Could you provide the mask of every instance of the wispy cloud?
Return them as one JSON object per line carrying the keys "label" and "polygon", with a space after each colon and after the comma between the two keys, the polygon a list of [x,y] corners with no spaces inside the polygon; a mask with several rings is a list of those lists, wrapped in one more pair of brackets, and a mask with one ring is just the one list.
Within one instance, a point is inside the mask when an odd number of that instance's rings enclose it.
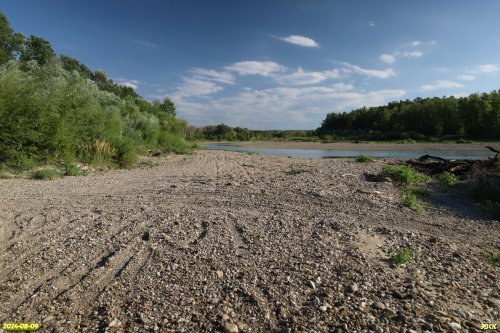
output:
{"label": "wispy cloud", "polygon": [[393,54],[383,54],[378,58],[385,63],[390,64],[394,63],[396,60],[396,56]]}
{"label": "wispy cloud", "polygon": [[344,71],[348,73],[352,73],[352,72],[364,75],[371,77],[382,78],[386,78],[397,75],[396,74],[391,68],[390,68],[383,70],[364,69],[358,66],[347,63],[343,63],[345,67]]}
{"label": "wispy cloud", "polygon": [[241,62],[237,62],[224,68],[228,71],[232,71],[237,73],[240,75],[250,75],[271,76],[277,73],[285,71],[287,68],[273,61],[245,61]]}
{"label": "wispy cloud", "polygon": [[303,36],[297,35],[291,35],[287,37],[283,37],[279,38],[280,40],[293,44],[305,47],[310,47],[315,48],[319,47],[319,45],[316,41],[311,38]]}
{"label": "wispy cloud", "polygon": [[[397,58],[403,58],[401,57],[410,58],[419,58],[425,55],[425,51],[424,50],[428,51],[438,43],[435,41],[428,42],[424,42],[417,40],[402,44],[404,45],[399,46],[394,52],[380,55],[379,58],[382,62],[386,63],[391,64],[396,62]],[[420,50],[414,50],[419,46]]]}
{"label": "wispy cloud", "polygon": [[491,73],[498,72],[500,69],[497,65],[493,64],[484,64],[486,65],[481,65],[477,67],[477,71],[481,73]]}
{"label": "wispy cloud", "polygon": [[[344,111],[364,106],[372,106],[384,104],[392,100],[400,98],[407,93],[403,90],[378,90],[364,93],[353,91],[354,87],[347,83],[338,83],[332,86],[300,87],[279,87],[260,90],[245,89],[235,96],[220,98],[211,98],[201,103],[195,103],[191,101],[182,100],[175,101],[180,114],[194,124],[200,125],[224,122],[230,125],[252,128],[274,129],[293,128],[315,128],[323,120],[327,113]],[[287,118],[287,122],[282,121]]]}
{"label": "wispy cloud", "polygon": [[216,93],[223,90],[223,87],[213,82],[194,78],[185,77],[182,84],[176,90],[173,95],[176,98],[182,98],[186,97],[207,95],[211,94]]}
{"label": "wispy cloud", "polygon": [[440,80],[436,81],[434,82],[436,83],[424,85],[421,87],[422,91],[432,91],[442,89],[448,89],[459,88],[463,87],[463,85],[459,83],[453,81]]}
{"label": "wispy cloud", "polygon": [[208,69],[198,68],[194,68],[190,71],[193,75],[193,77],[199,79],[204,80],[213,81],[226,84],[234,84],[235,80],[234,76],[230,73],[226,72],[219,72],[214,70]]}
{"label": "wispy cloud", "polygon": [[369,21],[368,24],[369,27],[371,28],[376,27],[376,25],[373,21]]}
{"label": "wispy cloud", "polygon": [[136,40],[132,40],[133,43],[143,46],[151,48],[156,48],[159,46],[156,44],[152,43],[148,41],[140,40],[134,39]]}
{"label": "wispy cloud", "polygon": [[459,81],[460,80],[469,81],[475,80],[475,76],[471,75],[462,75],[458,76]]}
{"label": "wispy cloud", "polygon": [[326,80],[330,78],[340,78],[339,70],[323,71],[319,71],[312,72],[304,71],[300,66],[294,73],[288,74],[276,77],[277,82],[282,85],[305,85],[316,84]]}
{"label": "wispy cloud", "polygon": [[402,53],[402,56],[407,57],[418,58],[423,56],[425,54],[421,51],[407,51]]}
{"label": "wispy cloud", "polygon": [[133,89],[137,89],[141,82],[138,80],[130,80],[123,78],[113,78],[114,81],[121,85],[132,88]]}

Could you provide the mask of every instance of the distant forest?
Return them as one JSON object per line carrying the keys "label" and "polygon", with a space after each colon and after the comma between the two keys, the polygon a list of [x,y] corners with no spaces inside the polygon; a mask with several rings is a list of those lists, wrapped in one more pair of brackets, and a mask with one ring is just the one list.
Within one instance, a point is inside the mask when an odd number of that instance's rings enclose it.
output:
{"label": "distant forest", "polygon": [[475,139],[500,139],[500,90],[489,93],[472,94],[467,97],[456,98],[452,97],[417,98],[412,101],[408,100],[390,103],[383,106],[356,109],[350,112],[338,113],[330,113],[315,132],[316,135],[334,139],[341,137],[356,137],[366,139],[411,139],[422,140],[431,138],[456,137]]}
{"label": "distant forest", "polygon": [[13,31],[6,17],[0,11],[0,170],[7,168],[29,170],[40,164],[67,163],[81,162],[106,167],[128,167],[136,162],[138,154],[145,154],[149,150],[186,152],[190,149],[183,137],[188,122],[176,118],[175,105],[168,99],[147,102],[131,88],[115,83],[102,71],[94,71],[73,58],[62,54],[58,57],[48,41],[35,35],[27,37]]}
{"label": "distant forest", "polygon": [[190,126],[187,132],[189,137],[200,140],[232,141],[263,140],[333,141],[340,140],[412,140],[429,141],[452,140],[500,140],[500,90],[489,93],[475,94],[459,98],[452,97],[417,98],[412,101],[408,100],[390,103],[383,106],[356,109],[350,112],[328,114],[321,126],[315,130],[257,131],[239,127],[232,128],[224,124],[194,128]]}

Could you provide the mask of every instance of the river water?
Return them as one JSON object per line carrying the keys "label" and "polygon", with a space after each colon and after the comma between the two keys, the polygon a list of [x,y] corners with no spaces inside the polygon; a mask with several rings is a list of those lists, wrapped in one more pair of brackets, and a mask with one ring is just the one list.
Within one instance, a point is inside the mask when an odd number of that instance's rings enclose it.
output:
{"label": "river water", "polygon": [[494,157],[495,154],[487,150],[481,151],[445,151],[427,150],[416,151],[394,150],[331,150],[309,149],[293,149],[271,148],[247,147],[241,147],[225,144],[204,144],[208,150],[220,150],[241,152],[254,153],[273,156],[299,157],[310,158],[324,158],[347,157],[354,157],[362,155],[378,158],[414,159],[427,154],[447,159],[488,159],[488,157]]}

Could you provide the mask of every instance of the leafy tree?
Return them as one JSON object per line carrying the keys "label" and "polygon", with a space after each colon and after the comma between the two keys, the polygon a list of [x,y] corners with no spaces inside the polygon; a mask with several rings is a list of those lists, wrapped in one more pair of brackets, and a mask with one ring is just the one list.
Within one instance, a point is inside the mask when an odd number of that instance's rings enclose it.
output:
{"label": "leafy tree", "polygon": [[91,69],[84,65],[80,63],[77,59],[61,54],[60,57],[60,62],[62,66],[65,70],[70,71],[70,72],[74,70],[76,71],[81,75],[86,78],[91,79],[93,78],[93,73]]}
{"label": "leafy tree", "polygon": [[48,41],[40,37],[34,36],[36,35],[31,35],[26,41],[24,45],[24,49],[21,51],[20,60],[25,63],[32,60],[36,61],[39,65],[43,66],[56,59],[55,53],[53,49]]}
{"label": "leafy tree", "polygon": [[20,33],[15,33],[11,27],[9,22],[6,16],[0,11],[0,65],[5,63],[10,60],[12,60],[21,52],[24,40],[24,36]]}

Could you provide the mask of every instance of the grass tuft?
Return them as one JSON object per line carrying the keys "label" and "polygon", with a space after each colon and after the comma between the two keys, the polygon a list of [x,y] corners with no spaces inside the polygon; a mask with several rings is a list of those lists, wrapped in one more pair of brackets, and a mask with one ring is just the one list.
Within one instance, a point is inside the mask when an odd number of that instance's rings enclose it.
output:
{"label": "grass tuft", "polygon": [[33,178],[40,180],[53,180],[59,178],[59,174],[56,170],[46,169],[41,169],[43,170],[38,170],[33,176]]}
{"label": "grass tuft", "polygon": [[408,264],[412,261],[414,253],[413,249],[409,247],[399,250],[394,250],[390,252],[390,259],[393,263],[397,265]]}
{"label": "grass tuft", "polygon": [[364,163],[368,163],[373,162],[373,160],[370,156],[364,155],[360,155],[358,156],[357,156],[355,160],[357,161],[355,162]]}
{"label": "grass tuft", "polygon": [[500,265],[500,252],[498,252],[488,251],[484,253],[484,256],[489,263]]}
{"label": "grass tuft", "polygon": [[452,173],[448,172],[445,172],[437,177],[441,185],[448,186],[454,186],[458,181],[458,177]]}
{"label": "grass tuft", "polygon": [[431,177],[417,171],[410,166],[404,165],[399,167],[389,166],[384,166],[382,170],[382,175],[386,176],[403,184],[404,185],[409,185],[419,183],[427,183],[431,181]]}
{"label": "grass tuft", "polygon": [[293,166],[289,172],[289,174],[293,175],[297,175],[305,172],[305,170],[301,168],[293,168]]}
{"label": "grass tuft", "polygon": [[70,176],[79,176],[81,173],[79,169],[73,164],[67,164],[65,167],[65,175]]}

